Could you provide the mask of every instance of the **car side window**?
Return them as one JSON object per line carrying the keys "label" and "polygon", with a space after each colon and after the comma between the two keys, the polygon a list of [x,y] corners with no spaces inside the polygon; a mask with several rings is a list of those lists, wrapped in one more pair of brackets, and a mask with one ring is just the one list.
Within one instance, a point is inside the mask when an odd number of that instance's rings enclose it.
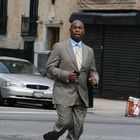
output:
{"label": "car side window", "polygon": [[0,73],[9,73],[9,71],[6,67],[1,61],[0,63]]}

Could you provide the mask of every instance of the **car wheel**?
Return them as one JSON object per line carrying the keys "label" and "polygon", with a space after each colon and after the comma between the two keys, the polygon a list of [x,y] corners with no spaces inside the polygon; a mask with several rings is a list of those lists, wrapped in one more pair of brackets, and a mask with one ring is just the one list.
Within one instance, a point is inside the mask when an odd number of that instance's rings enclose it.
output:
{"label": "car wheel", "polygon": [[11,99],[7,99],[7,102],[8,106],[15,106],[16,102],[16,101]]}
{"label": "car wheel", "polygon": [[0,93],[0,105],[3,105],[4,101]]}
{"label": "car wheel", "polygon": [[42,105],[44,109],[54,109],[54,104],[51,103],[53,102],[48,102]]}

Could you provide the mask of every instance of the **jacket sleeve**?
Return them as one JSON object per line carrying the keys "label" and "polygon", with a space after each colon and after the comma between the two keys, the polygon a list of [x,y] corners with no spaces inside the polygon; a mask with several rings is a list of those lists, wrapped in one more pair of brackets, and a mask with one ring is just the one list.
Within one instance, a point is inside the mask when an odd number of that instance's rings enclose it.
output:
{"label": "jacket sleeve", "polygon": [[91,64],[90,68],[89,77],[92,77],[94,75],[97,81],[98,84],[99,80],[99,76],[97,71],[96,68],[95,60],[94,51],[90,48],[91,49],[90,54]]}
{"label": "jacket sleeve", "polygon": [[68,76],[69,72],[67,71],[65,71],[59,68],[61,67],[59,67],[61,60],[61,47],[57,44],[55,44],[52,51],[51,52],[51,53],[48,59],[46,67],[47,73],[48,75],[52,77],[52,79],[56,80],[60,80],[66,82],[68,81]]}

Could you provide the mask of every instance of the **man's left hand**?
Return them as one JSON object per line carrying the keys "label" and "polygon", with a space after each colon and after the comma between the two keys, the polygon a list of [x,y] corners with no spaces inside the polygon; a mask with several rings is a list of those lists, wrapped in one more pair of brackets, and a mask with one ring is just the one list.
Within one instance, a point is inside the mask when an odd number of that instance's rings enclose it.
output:
{"label": "man's left hand", "polygon": [[92,86],[97,86],[98,83],[95,75],[93,75],[93,76],[89,78],[89,82],[90,82]]}

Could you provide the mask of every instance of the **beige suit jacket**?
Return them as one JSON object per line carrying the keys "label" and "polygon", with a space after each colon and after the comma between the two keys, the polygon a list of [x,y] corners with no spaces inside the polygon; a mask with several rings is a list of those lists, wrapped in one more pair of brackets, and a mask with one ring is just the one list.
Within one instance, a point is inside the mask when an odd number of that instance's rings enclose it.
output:
{"label": "beige suit jacket", "polygon": [[88,102],[87,83],[87,79],[96,72],[95,63],[94,53],[92,49],[84,44],[83,43],[82,52],[82,65],[80,70],[80,74],[78,78],[78,82],[68,81],[68,77],[69,71],[76,70],[78,71],[78,69],[74,53],[72,47],[70,43],[70,40],[65,40],[67,41],[60,42],[55,44],[53,49],[49,57],[47,64],[47,73],[52,76],[55,81],[53,91],[53,100],[54,104],[60,104],[68,106],[71,106],[75,104],[75,102],[77,95],[77,88],[79,92],[79,94],[87,107],[88,107]]}

